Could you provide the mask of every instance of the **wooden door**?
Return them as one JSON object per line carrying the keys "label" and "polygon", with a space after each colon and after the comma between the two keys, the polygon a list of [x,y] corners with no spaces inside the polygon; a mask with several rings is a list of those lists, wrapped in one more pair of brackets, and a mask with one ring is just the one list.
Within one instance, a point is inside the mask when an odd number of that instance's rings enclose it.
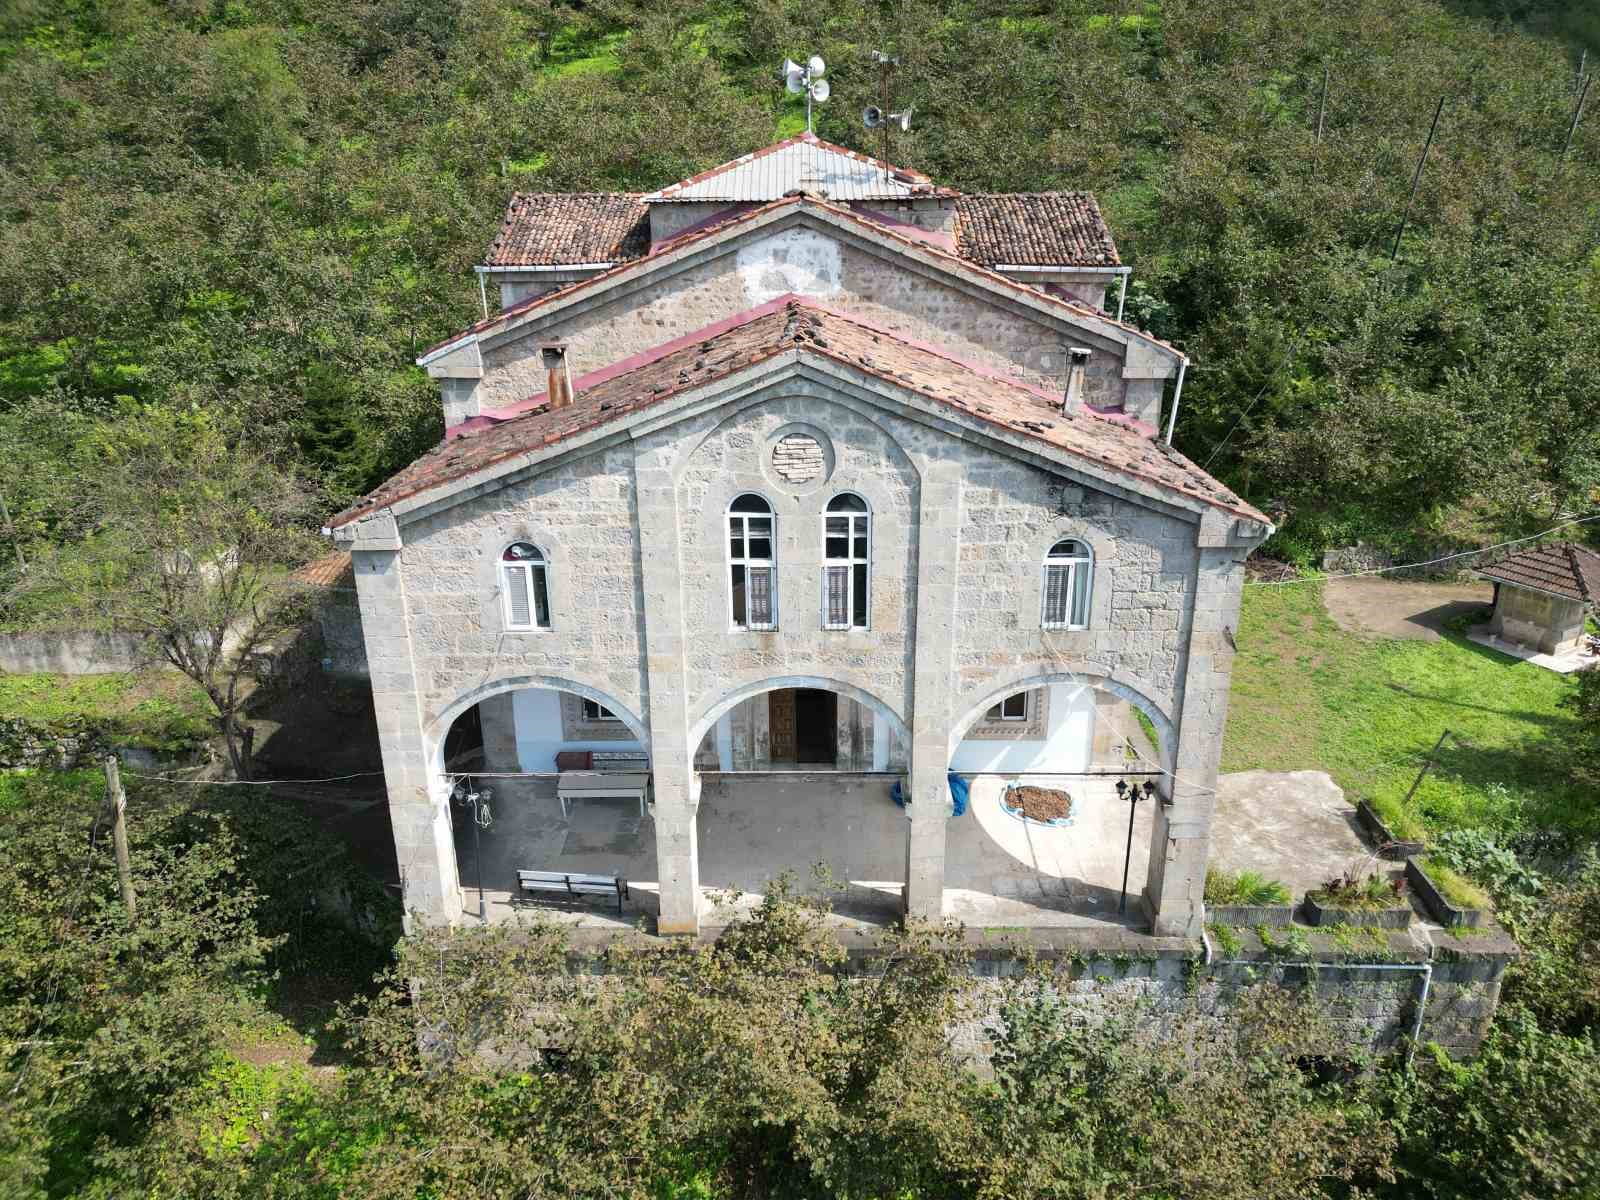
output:
{"label": "wooden door", "polygon": [[770,757],[773,762],[794,763],[796,756],[795,695],[794,689],[778,689],[768,693],[770,738]]}

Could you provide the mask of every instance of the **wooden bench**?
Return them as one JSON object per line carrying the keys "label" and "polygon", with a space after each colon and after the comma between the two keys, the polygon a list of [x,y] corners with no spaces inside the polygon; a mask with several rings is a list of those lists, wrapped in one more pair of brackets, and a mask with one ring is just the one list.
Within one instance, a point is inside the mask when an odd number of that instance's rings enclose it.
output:
{"label": "wooden bench", "polygon": [[646,815],[646,804],[651,778],[649,771],[562,771],[558,778],[557,793],[564,817],[570,818],[572,803],[579,800],[606,798],[637,800],[641,818]]}
{"label": "wooden bench", "polygon": [[524,893],[559,894],[575,900],[590,895],[616,896],[619,915],[623,910],[623,902],[629,895],[627,881],[619,876],[538,871],[534,870],[518,870],[519,887]]}

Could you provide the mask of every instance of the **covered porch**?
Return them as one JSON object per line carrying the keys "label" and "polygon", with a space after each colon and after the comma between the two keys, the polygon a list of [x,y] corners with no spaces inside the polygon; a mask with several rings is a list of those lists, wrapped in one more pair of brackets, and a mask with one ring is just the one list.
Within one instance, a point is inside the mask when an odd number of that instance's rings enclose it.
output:
{"label": "covered porch", "polygon": [[[724,926],[738,907],[754,906],[772,881],[787,873],[799,890],[827,897],[838,922],[883,927],[901,919],[909,821],[890,797],[889,775],[790,772],[704,774],[697,818],[703,927]],[[487,920],[506,921],[535,912],[585,927],[623,927],[652,922],[661,908],[653,817],[628,800],[584,800],[563,816],[554,778],[474,778],[491,790],[489,825],[475,836],[469,809],[451,806],[465,919],[477,918],[480,869]],[[1061,829],[1025,825],[1001,807],[1002,778],[988,776],[975,779],[968,811],[948,824],[945,914],[979,929],[1105,925],[1143,928],[1147,923],[1138,898],[1145,876],[1152,805],[1140,804],[1135,815],[1126,915],[1118,911],[1130,806],[1117,798],[1112,778],[1059,777],[1028,780],[1069,790],[1075,800],[1075,824]],[[615,902],[598,896],[572,901],[517,895],[518,869],[622,876],[630,893],[619,914]]]}

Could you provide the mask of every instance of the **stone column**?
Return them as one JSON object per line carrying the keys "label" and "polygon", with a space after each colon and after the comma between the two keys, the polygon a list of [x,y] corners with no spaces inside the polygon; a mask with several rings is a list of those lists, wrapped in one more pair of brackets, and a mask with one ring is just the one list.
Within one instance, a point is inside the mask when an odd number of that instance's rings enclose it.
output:
{"label": "stone column", "polygon": [[653,776],[653,805],[660,901],[657,929],[662,934],[697,934],[699,927],[699,895],[696,820],[699,798],[698,776],[693,769],[687,706],[687,671],[679,553],[680,534],[669,444],[659,438],[636,442],[635,473],[647,656],[647,713]]}
{"label": "stone column", "polygon": [[517,772],[522,770],[517,747],[513,692],[505,692],[481,700],[477,705],[482,734],[485,769],[491,772]]}
{"label": "stone column", "polygon": [[452,831],[448,783],[433,773],[426,757],[421,701],[412,649],[398,527],[387,515],[362,522],[351,548],[399,871],[402,883],[406,925],[456,923],[463,913]]}
{"label": "stone column", "polygon": [[960,542],[960,465],[933,459],[925,469],[920,491],[913,697],[907,815],[909,819],[905,895],[908,917],[936,921],[943,916],[946,828],[952,809],[947,780],[955,663],[957,582]]}
{"label": "stone column", "polygon": [[1172,803],[1157,807],[1154,818],[1145,898],[1152,916],[1152,932],[1160,936],[1199,937],[1204,921],[1203,894],[1233,656],[1232,631],[1237,628],[1244,561],[1250,546],[1228,536],[1233,521],[1220,513],[1208,513],[1202,522],[1190,612],[1190,637],[1175,722],[1176,751],[1162,756],[1177,779],[1162,781]]}

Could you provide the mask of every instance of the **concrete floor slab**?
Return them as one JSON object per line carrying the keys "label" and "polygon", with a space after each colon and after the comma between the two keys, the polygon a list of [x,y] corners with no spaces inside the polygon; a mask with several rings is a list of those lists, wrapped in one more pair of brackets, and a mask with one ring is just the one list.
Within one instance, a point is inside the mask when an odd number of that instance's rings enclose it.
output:
{"label": "concrete floor slab", "polygon": [[1535,648],[1508,641],[1492,633],[1488,624],[1471,626],[1468,635],[1469,640],[1504,655],[1559,674],[1570,674],[1600,664],[1600,656],[1592,653],[1582,646],[1557,654],[1544,653]]}
{"label": "concrete floor slab", "polygon": [[[710,776],[705,779],[697,827],[707,924],[726,923],[734,911],[756,905],[769,881],[786,871],[805,892],[828,892],[839,921],[875,926],[891,923],[901,915],[908,821],[890,798],[890,779],[823,773]],[[1054,830],[1025,824],[1003,811],[1003,780],[982,777],[973,783],[969,812],[949,823],[945,912],[969,925],[992,928],[1144,924],[1138,901],[1145,875],[1151,817],[1148,802],[1136,814],[1129,878],[1130,915],[1118,914],[1129,807],[1116,799],[1112,780],[1036,779],[1042,785],[1064,787],[1075,796],[1075,825]],[[652,822],[626,800],[591,800],[575,805],[569,819],[562,816],[552,780],[493,780],[492,823],[479,837],[485,902],[490,920],[509,920],[537,908],[570,923],[593,928],[622,928],[659,912]],[[624,875],[631,896],[621,915],[599,898],[570,905],[520,904],[512,896],[518,868]],[[476,916],[478,877],[470,818],[459,806],[455,811],[457,855],[467,915]],[[812,876],[815,865],[823,863],[832,886]]]}
{"label": "concrete floor slab", "polygon": [[1355,863],[1368,861],[1372,853],[1360,835],[1353,807],[1330,776],[1320,771],[1270,772],[1256,770],[1223,775],[1219,782],[1213,827],[1212,866],[1231,872],[1251,870],[1287,885],[1296,901]]}

